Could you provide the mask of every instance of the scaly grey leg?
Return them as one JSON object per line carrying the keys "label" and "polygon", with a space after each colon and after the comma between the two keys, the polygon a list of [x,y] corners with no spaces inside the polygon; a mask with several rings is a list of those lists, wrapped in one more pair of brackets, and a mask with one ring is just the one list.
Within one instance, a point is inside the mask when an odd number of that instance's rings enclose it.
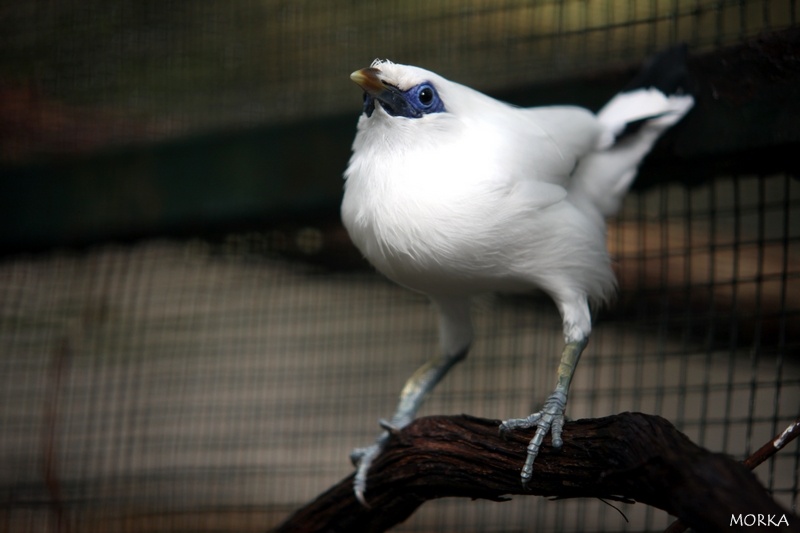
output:
{"label": "scaly grey leg", "polygon": [[401,392],[399,401],[395,412],[390,421],[381,421],[381,425],[385,430],[371,446],[354,449],[350,455],[351,460],[357,469],[354,480],[354,490],[357,498],[365,507],[369,507],[364,497],[368,472],[373,460],[378,456],[389,437],[391,431],[396,431],[404,427],[413,420],[418,410],[427,396],[454,365],[465,358],[468,352],[468,346],[453,355],[444,355],[430,360],[420,367],[407,381]]}
{"label": "scaly grey leg", "polygon": [[561,436],[564,423],[564,415],[571,381],[581,355],[588,342],[588,337],[580,340],[567,343],[563,351],[558,369],[558,379],[555,391],[548,397],[541,411],[532,414],[526,418],[505,420],[500,426],[501,433],[518,429],[525,429],[537,426],[536,433],[528,445],[526,461],[521,471],[521,479],[523,486],[527,486],[532,476],[533,464],[540,450],[544,436],[550,431],[552,435],[552,446],[559,449],[563,443]]}

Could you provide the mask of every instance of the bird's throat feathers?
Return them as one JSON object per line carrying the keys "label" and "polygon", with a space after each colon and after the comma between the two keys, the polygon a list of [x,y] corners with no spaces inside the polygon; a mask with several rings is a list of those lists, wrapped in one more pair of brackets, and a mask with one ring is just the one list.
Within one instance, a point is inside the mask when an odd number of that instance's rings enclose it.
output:
{"label": "bird's throat feathers", "polygon": [[463,129],[459,121],[452,115],[448,113],[440,113],[430,114],[417,118],[409,118],[393,116],[386,112],[380,104],[376,103],[374,112],[369,116],[362,114],[358,123],[358,132],[353,144],[353,150],[367,149],[385,154],[395,152],[405,152],[411,149],[421,148],[425,149],[432,148],[439,144],[455,140]]}

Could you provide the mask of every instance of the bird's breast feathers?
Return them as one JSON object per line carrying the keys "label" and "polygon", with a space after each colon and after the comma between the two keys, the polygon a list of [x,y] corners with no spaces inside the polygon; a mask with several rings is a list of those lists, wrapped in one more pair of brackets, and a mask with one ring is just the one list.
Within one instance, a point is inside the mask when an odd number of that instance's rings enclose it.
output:
{"label": "bird's breast feathers", "polygon": [[[395,154],[385,153],[380,156],[361,153],[355,154],[348,169],[344,200],[342,204],[342,218],[354,243],[377,268],[400,283],[414,285],[409,279],[424,274],[429,280],[437,272],[464,270],[472,265],[481,246],[481,240],[491,233],[490,208],[498,203],[501,191],[474,179],[474,173],[466,173],[461,162],[448,164],[432,150],[404,150]],[[437,151],[440,156],[447,150],[440,145]]]}

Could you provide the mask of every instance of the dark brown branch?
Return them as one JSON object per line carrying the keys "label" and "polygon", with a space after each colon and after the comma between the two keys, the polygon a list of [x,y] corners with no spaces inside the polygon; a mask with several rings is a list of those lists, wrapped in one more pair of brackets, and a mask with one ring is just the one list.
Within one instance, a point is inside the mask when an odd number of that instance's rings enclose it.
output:
{"label": "dark brown branch", "polygon": [[[800,435],[800,418],[798,418],[783,431],[771,439],[741,463],[747,468],[752,470],[774,455],[789,443]],[[676,520],[666,529],[664,533],[682,533],[689,528],[680,520]]]}
{"label": "dark brown branch", "polygon": [[774,455],[789,443],[800,435],[800,417],[772,439],[743,461],[744,466],[752,470]]}
{"label": "dark brown branch", "polygon": [[509,495],[540,495],[564,498],[585,497],[636,501],[656,507],[677,516],[696,531],[730,531],[731,515],[756,514],[784,517],[789,526],[769,528],[773,531],[800,531],[800,521],[773,501],[751,472],[729,457],[699,448],[663,418],[637,413],[624,413],[616,416],[570,422],[564,426],[564,445],[561,451],[552,450],[547,439],[535,465],[535,474],[527,491],[521,487],[519,477],[530,432],[514,432],[506,441],[498,435],[499,421],[462,416],[438,416],[418,419],[391,438],[383,454],[372,465],[366,496],[372,508],[364,508],[354,499],[351,475],[290,516],[276,531],[384,531],[408,518],[423,502],[436,498],[457,496],[502,501]]}

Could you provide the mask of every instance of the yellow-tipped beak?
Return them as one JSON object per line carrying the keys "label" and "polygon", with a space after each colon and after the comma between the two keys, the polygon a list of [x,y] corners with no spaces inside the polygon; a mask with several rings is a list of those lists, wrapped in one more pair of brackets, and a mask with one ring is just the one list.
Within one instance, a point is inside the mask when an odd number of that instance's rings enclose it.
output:
{"label": "yellow-tipped beak", "polygon": [[386,87],[379,76],[381,72],[379,69],[370,67],[361,69],[354,72],[350,75],[351,79],[363,89],[363,90],[372,95],[376,95],[386,90]]}

